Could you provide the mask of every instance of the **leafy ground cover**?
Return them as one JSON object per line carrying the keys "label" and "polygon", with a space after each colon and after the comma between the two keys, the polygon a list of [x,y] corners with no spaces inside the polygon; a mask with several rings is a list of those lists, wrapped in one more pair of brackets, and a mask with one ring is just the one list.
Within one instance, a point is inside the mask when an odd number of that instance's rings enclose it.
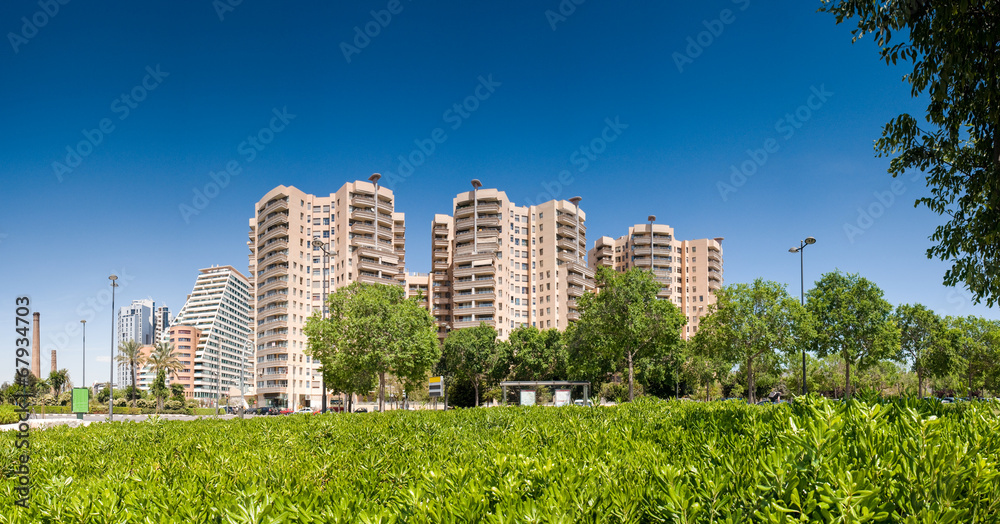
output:
{"label": "leafy ground cover", "polygon": [[916,400],[840,403],[814,398],[795,405],[751,406],[739,402],[693,403],[641,401],[612,408],[496,408],[438,412],[395,412],[346,415],[265,417],[249,420],[154,421],[50,429],[32,432],[32,508],[26,511],[14,506],[14,432],[0,434],[0,522],[801,522],[997,522],[1000,518],[1000,416],[993,405],[974,403],[950,406]]}

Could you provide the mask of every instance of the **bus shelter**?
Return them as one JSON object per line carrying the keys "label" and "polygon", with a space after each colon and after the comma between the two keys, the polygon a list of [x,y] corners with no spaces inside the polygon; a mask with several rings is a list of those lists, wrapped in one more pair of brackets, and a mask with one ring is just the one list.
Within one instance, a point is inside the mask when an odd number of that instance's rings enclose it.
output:
{"label": "bus shelter", "polygon": [[507,387],[522,388],[528,388],[540,386],[559,387],[575,387],[579,386],[583,388],[584,405],[589,405],[589,401],[590,381],[504,381],[500,383],[502,390],[503,405],[507,404]]}

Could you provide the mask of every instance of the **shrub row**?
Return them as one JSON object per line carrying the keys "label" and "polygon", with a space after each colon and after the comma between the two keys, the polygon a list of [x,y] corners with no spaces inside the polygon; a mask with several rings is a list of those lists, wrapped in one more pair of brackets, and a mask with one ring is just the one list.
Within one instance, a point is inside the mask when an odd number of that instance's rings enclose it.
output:
{"label": "shrub row", "polygon": [[243,420],[153,421],[45,429],[32,435],[33,499],[30,511],[14,507],[13,434],[0,435],[0,462],[6,469],[0,488],[0,522],[552,522],[1000,522],[1000,419],[995,405],[975,403],[951,406],[908,399],[886,403],[836,402],[811,397],[793,405],[753,406],[742,403],[688,403],[643,401],[610,408],[504,408],[256,418]]}

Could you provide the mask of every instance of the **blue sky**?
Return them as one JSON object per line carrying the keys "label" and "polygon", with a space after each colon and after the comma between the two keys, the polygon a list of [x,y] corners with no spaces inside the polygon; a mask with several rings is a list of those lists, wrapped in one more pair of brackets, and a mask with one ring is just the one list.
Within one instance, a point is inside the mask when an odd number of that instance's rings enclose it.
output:
{"label": "blue sky", "polygon": [[[10,0],[0,3],[0,101],[0,168],[7,204],[0,209],[0,291],[11,317],[15,295],[28,294],[42,317],[44,371],[52,348],[77,382],[82,359],[79,319],[88,319],[87,382],[107,379],[112,312],[106,301],[109,273],[123,275],[116,304],[148,297],[179,311],[201,267],[228,264],[246,272],[248,219],[258,198],[279,183],[322,194],[375,172],[399,174],[400,156],[409,157],[439,129],[438,142],[411,174],[394,184],[398,210],[407,214],[407,258],[410,271],[428,271],[431,216],[450,212],[451,198],[477,178],[521,203],[582,195],[590,237],[620,235],[651,213],[674,228],[678,238],[723,237],[727,283],[762,277],[788,283],[790,293],[799,294],[799,259],[786,250],[808,235],[819,240],[806,250],[806,283],[835,268],[860,273],[879,284],[892,303],[919,302],[947,315],[979,314],[997,319],[996,311],[971,304],[966,291],[940,285],[947,264],[925,259],[928,237],[942,218],[912,204],[926,190],[920,178],[904,177],[895,185],[871,147],[885,122],[901,112],[923,113],[901,78],[908,69],[883,64],[870,40],[850,44],[850,27],[816,11],[818,2],[741,0],[622,3],[599,0],[480,2],[323,2],[201,1],[85,4]],[[239,169],[219,192],[196,198],[229,163]],[[0,366],[0,381],[13,375],[12,356]]]}

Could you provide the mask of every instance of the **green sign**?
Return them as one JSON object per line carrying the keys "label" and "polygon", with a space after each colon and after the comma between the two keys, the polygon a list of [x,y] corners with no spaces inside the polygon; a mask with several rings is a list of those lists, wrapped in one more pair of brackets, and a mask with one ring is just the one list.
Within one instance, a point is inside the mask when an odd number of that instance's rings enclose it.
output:
{"label": "green sign", "polygon": [[72,413],[89,413],[89,396],[90,390],[87,388],[73,388],[72,393]]}

